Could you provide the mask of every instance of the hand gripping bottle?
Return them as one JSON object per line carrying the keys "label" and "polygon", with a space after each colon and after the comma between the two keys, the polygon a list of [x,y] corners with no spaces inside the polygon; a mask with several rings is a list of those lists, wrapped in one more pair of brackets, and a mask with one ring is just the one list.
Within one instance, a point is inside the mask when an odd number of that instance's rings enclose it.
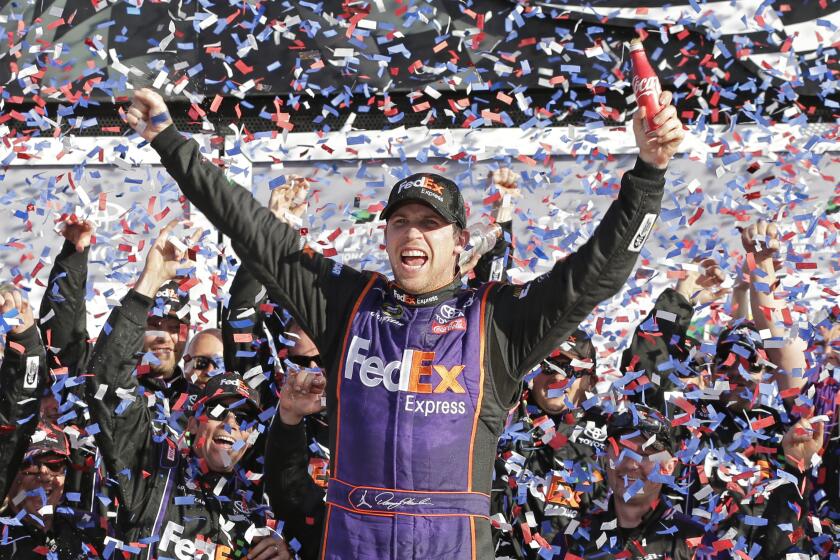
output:
{"label": "hand gripping bottle", "polygon": [[463,266],[473,258],[475,254],[483,255],[492,249],[502,234],[502,229],[500,225],[496,223],[490,224],[476,224],[468,228],[469,238],[465,249],[461,254],[459,260],[459,266]]}
{"label": "hand gripping bottle", "polygon": [[659,98],[662,90],[659,80],[648,60],[640,39],[633,39],[629,48],[633,71],[632,85],[638,106],[646,108],[646,120],[648,131],[653,130],[658,127],[652,122],[654,118],[662,108],[659,102]]}

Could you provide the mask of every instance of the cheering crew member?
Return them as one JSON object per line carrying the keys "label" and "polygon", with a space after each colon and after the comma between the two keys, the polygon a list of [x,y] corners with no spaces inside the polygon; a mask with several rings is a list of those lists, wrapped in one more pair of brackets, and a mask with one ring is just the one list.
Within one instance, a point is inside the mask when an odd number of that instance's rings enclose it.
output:
{"label": "cheering crew member", "polygon": [[[88,258],[95,231],[92,222],[78,220],[72,215],[62,227],[61,234],[65,241],[50,273],[47,290],[40,307],[40,327],[47,346],[50,367],[57,369],[66,368],[71,377],[83,372],[89,358],[91,347],[86,328],[86,286],[88,274]],[[194,390],[178,364],[184,352],[190,327],[189,296],[178,291],[178,282],[163,284],[155,295],[155,304],[147,317],[142,349],[149,357],[147,366],[139,377],[141,385],[150,392],[158,394],[154,402],[156,411],[155,423],[170,425],[177,432],[183,431],[186,422],[184,396]],[[82,415],[88,412],[82,407]]]}
{"label": "cheering crew member", "polygon": [[16,288],[4,284],[0,289],[0,328],[6,329],[4,354],[0,370],[0,489],[5,497],[17,472],[32,435],[38,423],[39,406],[46,380],[45,351],[37,331],[30,305]]}
{"label": "cheering crew member", "polygon": [[542,277],[522,286],[489,283],[475,290],[463,290],[456,265],[467,240],[464,201],[455,183],[435,174],[416,174],[395,183],[385,210],[385,244],[394,279],[350,269],[299,245],[299,235],[225,178],[223,171],[202,157],[197,143],[184,139],[173,126],[162,97],[146,88],[136,93],[126,118],[159,153],[163,163],[191,202],[231,239],[243,262],[267,289],[271,298],[286,307],[323,353],[331,434],[331,467],[322,553],[325,558],[486,558],[493,554],[488,516],[491,479],[496,444],[507,410],[516,402],[523,377],[567,337],[596,304],[618,292],[626,280],[658,214],[664,183],[664,172],[684,135],[669,93],[663,93],[664,110],[655,118],[659,128],[645,134],[640,115],[632,123],[640,153],[635,168],[623,176],[621,191],[590,241]]}
{"label": "cheering crew member", "polygon": [[71,560],[89,558],[99,558],[106,532],[96,525],[98,521],[91,513],[78,511],[64,504],[65,482],[70,460],[70,448],[66,437],[58,425],[42,423],[32,436],[31,443],[21,462],[17,462],[19,469],[11,485],[0,516],[19,520],[20,524],[9,524],[0,538],[0,559],[32,560],[52,557]]}
{"label": "cheering crew member", "polygon": [[[303,560],[313,560],[318,557],[321,541],[321,531],[325,511],[324,500],[326,480],[319,480],[321,470],[308,445],[310,438],[316,438],[325,430],[322,418],[324,383],[319,363],[320,356],[306,335],[289,352],[288,380],[282,386],[276,415],[270,428],[266,454],[266,471],[265,475],[266,493],[271,499],[271,504],[277,516],[285,521],[284,532],[293,544],[297,541],[298,553]],[[307,379],[318,379],[307,388],[300,383]]]}
{"label": "cheering crew member", "polygon": [[671,411],[672,405],[666,401],[666,394],[678,392],[688,392],[702,382],[695,359],[699,344],[687,335],[696,307],[710,305],[722,298],[729,291],[721,287],[726,277],[713,260],[709,259],[698,265],[687,266],[674,288],[667,288],[658,296],[652,309],[635,330],[629,347],[622,355],[621,369],[627,381],[623,379],[621,391],[634,401],[651,407],[672,417]]}
{"label": "cheering crew member", "polygon": [[657,411],[641,405],[637,405],[629,411],[621,413],[609,419],[606,474],[609,488],[612,492],[607,510],[589,517],[582,528],[573,533],[568,552],[587,559],[689,560],[694,558],[704,532],[702,527],[672,508],[663,492],[663,485],[674,485],[674,472],[679,461],[674,457],[675,443],[669,421]]}
{"label": "cheering crew member", "polygon": [[[256,436],[259,410],[256,392],[242,381],[238,374],[229,373],[212,377],[200,392],[187,426],[187,446],[182,450],[165,433],[158,435],[153,429],[151,415],[137,381],[137,353],[141,347],[148,314],[159,286],[174,279],[179,269],[189,268],[191,264],[184,259],[186,253],[167,241],[177,223],[173,221],[163,229],[149,251],[143,272],[120,306],[114,309],[93,350],[86,385],[88,400],[97,428],[95,435],[111,479],[115,481],[120,504],[115,527],[123,540],[118,549],[144,559],[167,557],[182,560],[195,557],[232,558],[247,553],[249,559],[276,560],[289,558],[285,543],[266,526],[266,511],[251,503],[248,475],[236,467]],[[186,244],[193,246],[197,239],[198,231]]]}
{"label": "cheering crew member", "polygon": [[39,409],[46,378],[45,351],[39,336],[30,306],[16,289],[3,289],[0,293],[0,308],[5,322],[12,318],[13,310],[17,310],[16,323],[8,332],[0,375],[0,488],[5,499],[0,513],[0,517],[15,519],[18,523],[4,523],[0,536],[0,558],[44,558],[49,552],[68,559],[83,558],[95,555],[96,544],[103,536],[91,528],[93,519],[63,505],[62,501],[70,453],[66,437],[59,427],[51,424],[42,424],[37,431]]}
{"label": "cheering crew member", "polygon": [[527,402],[522,402],[524,412],[514,424],[518,429],[505,431],[500,441],[500,454],[496,461],[496,482],[494,486],[491,514],[502,514],[500,540],[496,556],[537,559],[567,527],[576,528],[595,502],[606,499],[606,487],[599,459],[607,450],[607,420],[600,408],[593,403],[584,408],[584,403],[594,391],[597,380],[595,347],[586,333],[579,329],[544,362],[532,380]]}

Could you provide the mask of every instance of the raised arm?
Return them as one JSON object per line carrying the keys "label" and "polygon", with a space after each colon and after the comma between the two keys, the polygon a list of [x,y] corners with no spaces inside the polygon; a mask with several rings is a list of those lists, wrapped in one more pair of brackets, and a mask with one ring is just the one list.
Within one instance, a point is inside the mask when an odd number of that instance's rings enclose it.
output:
{"label": "raised arm", "polygon": [[558,263],[546,274],[522,286],[502,286],[493,297],[493,324],[500,334],[496,337],[503,362],[501,369],[506,369],[513,380],[518,380],[550,353],[600,302],[613,296],[623,287],[658,216],[664,185],[664,175],[668,162],[678,148],[684,133],[668,92],[664,92],[661,99],[665,108],[655,118],[660,127],[649,133],[644,132],[639,111],[633,118],[633,128],[639,150],[639,157],[633,170],[624,174],[618,198],[610,207],[593,235],[578,251]]}
{"label": "raised arm", "polygon": [[[167,239],[178,222],[173,221],[164,228],[149,250],[144,269],[136,285],[112,312],[98,338],[89,362],[86,383],[87,400],[97,428],[96,439],[110,476],[118,480],[118,490],[127,512],[133,510],[137,501],[145,499],[147,477],[142,474],[144,470],[150,472],[160,465],[154,446],[151,414],[134,372],[140,362],[138,358],[146,328],[146,320],[158,288],[167,281],[178,276],[179,269],[187,269],[191,265],[185,260],[186,254]],[[197,238],[198,232],[186,245],[191,246]]]}
{"label": "raised arm", "polygon": [[5,497],[14,479],[39,419],[40,398],[46,385],[46,362],[45,351],[40,339],[29,304],[16,289],[0,290],[0,311],[3,315],[3,323],[15,323],[6,334],[6,345],[0,372],[0,492],[0,496]]}
{"label": "raised arm", "polygon": [[137,92],[127,113],[127,120],[160,155],[162,163],[191,203],[209,219],[212,224],[230,238],[243,263],[267,290],[271,299],[290,311],[301,326],[321,348],[339,347],[340,328],[350,313],[354,302],[352,296],[363,288],[366,276],[345,266],[340,266],[307,247],[301,247],[299,234],[291,227],[277,220],[271,212],[260,204],[244,189],[228,181],[223,171],[202,155],[196,142],[187,140],[175,129],[162,97],[151,90],[144,89]]}
{"label": "raised arm", "polygon": [[65,240],[50,273],[47,289],[41,302],[39,317],[39,327],[44,341],[49,350],[48,355],[51,361],[51,367],[67,367],[72,374],[82,368],[90,350],[86,322],[86,287],[90,246],[94,233],[94,226],[90,221],[66,222],[60,232]]}
{"label": "raised arm", "polygon": [[321,528],[324,514],[324,490],[314,482],[308,472],[309,454],[304,417],[322,411],[322,397],[325,386],[323,376],[303,371],[290,373],[282,389],[277,412],[270,427],[266,451],[265,479],[266,491],[275,514],[286,523],[284,532],[287,536],[297,539],[301,544],[301,555],[303,559],[316,558],[320,547]]}
{"label": "raised arm", "polygon": [[492,249],[483,255],[477,255],[461,269],[462,274],[467,274],[470,270],[474,270],[474,276],[469,283],[472,288],[488,281],[507,282],[507,265],[509,255],[513,248],[512,237],[512,228],[513,200],[520,196],[516,175],[512,169],[504,167],[489,173],[488,181],[496,188],[491,215],[492,219],[501,227],[503,232]]}
{"label": "raised arm", "polygon": [[764,343],[768,357],[778,368],[775,376],[780,391],[804,387],[806,380],[805,373],[807,366],[805,356],[806,342],[800,337],[790,339],[787,327],[783,323],[783,314],[786,304],[783,296],[776,296],[778,282],[773,258],[781,247],[777,227],[773,224],[760,220],[742,231],[742,243],[747,254],[747,268],[750,274],[750,299],[754,322],[760,331],[768,331],[774,340],[774,344]]}
{"label": "raised arm", "polygon": [[[262,356],[255,339],[274,335],[268,327],[277,327],[276,321],[265,321],[265,315],[260,309],[260,305],[266,303],[265,289],[249,270],[244,266],[240,266],[231,284],[228,304],[223,313],[222,326],[225,360],[228,369],[244,372],[261,363]],[[309,190],[309,183],[302,177],[292,176],[290,182],[273,190],[269,200],[269,209],[277,219],[298,230],[298,225],[308,209],[308,205],[306,197]],[[303,246],[303,237],[299,242]]]}
{"label": "raised arm", "polygon": [[722,270],[711,260],[698,264],[686,265],[674,288],[667,288],[658,297],[651,311],[635,330],[630,346],[622,353],[621,372],[645,372],[648,382],[642,394],[635,394],[630,397],[666,413],[665,393],[674,390],[675,384],[671,378],[681,368],[685,377],[685,362],[688,357],[687,332],[697,306],[705,306],[723,297],[728,291],[720,287],[725,277]]}

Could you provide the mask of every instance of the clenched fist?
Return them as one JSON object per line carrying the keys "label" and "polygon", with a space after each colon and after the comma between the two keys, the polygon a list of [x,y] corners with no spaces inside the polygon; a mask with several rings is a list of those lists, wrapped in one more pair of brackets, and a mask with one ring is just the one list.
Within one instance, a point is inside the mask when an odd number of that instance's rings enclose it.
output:
{"label": "clenched fist", "polygon": [[148,142],[152,142],[157,135],[173,123],[165,103],[161,95],[151,89],[143,88],[135,93],[130,106],[126,114],[126,121],[136,132]]}

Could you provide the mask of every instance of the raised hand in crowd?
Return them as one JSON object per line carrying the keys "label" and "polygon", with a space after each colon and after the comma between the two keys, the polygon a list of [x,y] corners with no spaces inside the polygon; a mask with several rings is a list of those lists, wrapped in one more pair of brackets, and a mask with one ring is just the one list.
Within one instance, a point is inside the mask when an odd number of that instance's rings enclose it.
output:
{"label": "raised hand in crowd", "polygon": [[310,188],[310,183],[303,177],[295,175],[291,175],[287,183],[279,187],[272,190],[269,201],[269,210],[281,221],[295,228],[299,228],[301,223],[302,217],[308,210],[308,201],[307,199]]}
{"label": "raised hand in crowd", "polygon": [[173,123],[167,107],[161,95],[148,88],[143,88],[135,92],[132,102],[125,115],[126,121],[145,141],[152,142],[157,135]]}
{"label": "raised hand in crowd", "polygon": [[500,196],[493,201],[493,217],[498,222],[507,222],[512,220],[513,199],[521,197],[521,192],[518,185],[518,179],[517,174],[510,168],[506,167],[502,167],[489,173],[488,180],[491,185],[495,186],[498,191]]}
{"label": "raised hand in crowd", "polygon": [[721,287],[726,280],[726,275],[713,259],[707,259],[698,264],[684,266],[684,274],[677,283],[675,291],[682,295],[693,305],[705,305],[719,300],[731,290]]}
{"label": "raised hand in crowd", "polygon": [[18,289],[11,285],[4,285],[0,287],[0,311],[4,316],[15,308],[18,312],[18,316],[14,319],[17,324],[10,329],[10,332],[17,334],[23,333],[34,325],[34,317],[31,306]]}
{"label": "raised hand in crowd", "polygon": [[781,390],[803,387],[806,381],[804,373],[807,367],[804,351],[806,346],[805,342],[800,338],[791,339],[784,324],[782,311],[786,304],[784,300],[776,297],[777,282],[776,267],[774,259],[781,247],[781,242],[778,229],[775,224],[759,220],[741,231],[742,246],[746,252],[746,268],[750,275],[750,300],[753,318],[758,329],[769,331],[772,337],[784,341],[782,345],[767,345],[767,356],[777,367],[776,380]]}
{"label": "raised hand in crowd", "polygon": [[134,288],[137,292],[150,297],[154,297],[156,292],[164,283],[184,275],[185,271],[191,266],[190,249],[198,240],[203,232],[199,228],[185,240],[176,238],[172,235],[180,224],[188,228],[192,223],[176,219],[169,222],[162,230],[151,246],[147,255],[145,266]]}
{"label": "raised hand in crowd", "polygon": [[303,369],[295,370],[290,368],[285,382],[281,390],[278,411],[282,422],[289,426],[298,425],[305,416],[320,412],[324,407],[322,400],[326,386],[326,380],[323,374]]}
{"label": "raised hand in crowd", "polygon": [[79,221],[75,219],[63,223],[60,233],[66,240],[75,246],[77,252],[82,252],[91,245],[95,232],[95,226],[92,221],[84,220]]}
{"label": "raised hand in crowd", "polygon": [[782,446],[786,462],[801,473],[811,468],[813,456],[821,450],[824,442],[824,422],[813,419],[801,418],[787,430],[782,440]]}
{"label": "raised hand in crowd", "polygon": [[643,106],[633,115],[633,131],[639,151],[639,158],[649,165],[661,169],[667,168],[669,161],[677,151],[685,136],[685,131],[675,108],[671,103],[673,96],[670,91],[664,91],[660,94],[659,103],[663,107],[653,120],[658,127],[651,131],[647,131],[645,122],[646,110]]}

